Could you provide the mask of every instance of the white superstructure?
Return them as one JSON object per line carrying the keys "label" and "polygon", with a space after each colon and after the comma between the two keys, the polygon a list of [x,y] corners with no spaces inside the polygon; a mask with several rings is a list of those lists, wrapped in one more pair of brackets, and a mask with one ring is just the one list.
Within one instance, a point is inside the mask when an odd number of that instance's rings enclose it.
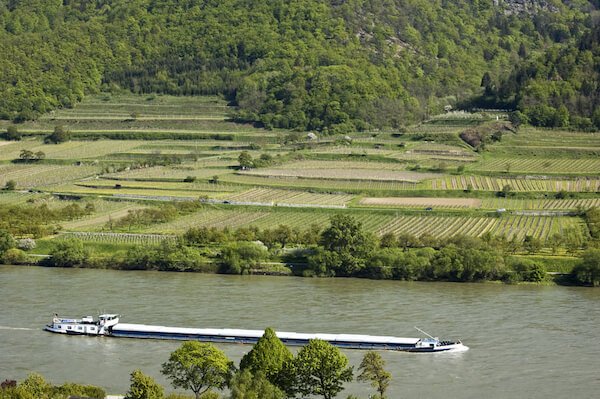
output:
{"label": "white superstructure", "polygon": [[107,335],[109,328],[114,326],[119,323],[119,314],[101,314],[96,321],[92,316],[86,316],[79,319],[69,318],[62,318],[55,314],[52,320],[52,323],[45,326],[44,329],[51,332],[58,333],[78,335]]}

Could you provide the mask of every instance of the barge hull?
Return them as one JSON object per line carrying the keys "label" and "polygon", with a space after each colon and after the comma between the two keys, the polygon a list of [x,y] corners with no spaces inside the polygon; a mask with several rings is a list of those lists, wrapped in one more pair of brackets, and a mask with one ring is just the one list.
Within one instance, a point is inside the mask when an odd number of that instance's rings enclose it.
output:
{"label": "barge hull", "polygon": [[[259,330],[197,329],[128,324],[118,324],[110,330],[109,335],[113,337],[128,338],[177,340],[193,340],[205,342],[251,344],[255,344],[264,332]],[[349,349],[385,350],[409,351],[415,348],[419,338],[404,338],[347,334],[304,334],[289,332],[276,332],[277,337],[286,345],[293,346],[304,346],[312,339],[322,339],[337,347]]]}

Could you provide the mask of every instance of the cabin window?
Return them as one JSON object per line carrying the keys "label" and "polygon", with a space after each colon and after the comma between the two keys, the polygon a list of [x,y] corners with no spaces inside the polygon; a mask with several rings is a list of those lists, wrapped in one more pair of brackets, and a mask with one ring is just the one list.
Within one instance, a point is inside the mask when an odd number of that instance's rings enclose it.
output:
{"label": "cabin window", "polygon": [[80,326],[76,328],[79,330],[82,330],[83,328],[84,327]]}
{"label": "cabin window", "polygon": [[67,329],[71,330],[73,328],[71,326],[67,326]]}

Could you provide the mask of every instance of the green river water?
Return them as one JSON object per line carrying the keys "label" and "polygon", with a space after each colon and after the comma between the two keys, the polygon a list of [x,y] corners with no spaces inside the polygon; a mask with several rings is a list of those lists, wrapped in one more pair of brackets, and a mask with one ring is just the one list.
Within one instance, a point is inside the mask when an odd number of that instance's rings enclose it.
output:
{"label": "green river water", "polygon": [[[55,384],[70,381],[98,385],[113,394],[126,393],[130,372],[137,368],[154,377],[170,391],[168,383],[160,374],[160,365],[181,342],[170,341],[64,336],[41,331],[54,313],[74,317],[109,312],[121,313],[123,322],[189,327],[260,329],[270,326],[283,331],[388,335],[411,337],[422,336],[412,326],[417,326],[443,338],[459,338],[472,349],[464,353],[421,354],[381,352],[393,377],[389,398],[596,398],[600,389],[600,289],[525,285],[434,283],[416,283],[351,279],[322,279],[279,277],[210,275],[175,273],[56,269],[33,267],[0,266],[0,379],[22,379],[31,371],[39,372]],[[367,384],[352,382],[339,397],[355,394],[366,399],[373,391]],[[219,345],[236,364],[251,347],[244,345]],[[352,364],[358,367],[364,351],[344,350]]]}

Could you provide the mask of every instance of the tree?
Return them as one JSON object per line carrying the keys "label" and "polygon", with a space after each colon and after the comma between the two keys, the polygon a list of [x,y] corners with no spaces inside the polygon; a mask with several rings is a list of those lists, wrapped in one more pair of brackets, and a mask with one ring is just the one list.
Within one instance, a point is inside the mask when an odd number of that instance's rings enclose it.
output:
{"label": "tree", "polygon": [[57,125],[54,129],[53,133],[45,138],[45,143],[52,143],[57,144],[65,142],[69,140],[70,138],[70,132],[67,130],[61,125]]}
{"label": "tree", "polygon": [[596,287],[600,285],[600,249],[589,249],[584,253],[581,261],[573,269],[573,274],[578,281],[583,284],[588,284]]}
{"label": "tree", "polygon": [[529,235],[527,235],[524,239],[523,243],[523,247],[528,253],[532,254],[538,252],[542,247],[542,243],[540,239],[536,237]]}
{"label": "tree", "polygon": [[248,370],[254,373],[260,372],[272,383],[276,385],[281,372],[286,364],[292,360],[293,356],[289,349],[286,347],[276,335],[275,331],[271,328],[267,328],[262,336],[253,347],[251,351],[244,355],[240,362],[240,370]]}
{"label": "tree", "polygon": [[303,395],[318,395],[326,399],[334,398],[337,394],[343,390],[343,383],[352,381],[353,377],[353,368],[348,366],[348,360],[346,356],[341,353],[339,349],[322,340],[316,339],[308,341],[309,343],[299,351],[293,362],[296,378],[295,388]]}
{"label": "tree", "polygon": [[221,264],[223,267],[225,272],[233,274],[242,274],[247,273],[251,270],[260,266],[260,262],[268,258],[268,253],[264,246],[251,242],[233,242],[224,247],[221,252]]}
{"label": "tree", "polygon": [[27,162],[28,161],[35,160],[35,155],[32,151],[24,149],[22,149],[20,153],[19,158],[23,161]]}
{"label": "tree", "polygon": [[202,394],[213,388],[222,389],[225,385],[233,365],[223,352],[211,344],[193,341],[183,343],[181,347],[171,353],[169,360],[162,365],[162,372],[166,377],[170,379],[174,388],[179,388],[188,389],[194,392],[196,399],[199,399]]}
{"label": "tree", "polygon": [[12,125],[9,125],[7,129],[5,136],[7,140],[14,141],[20,141],[22,137],[21,133],[18,130],[16,126]]}
{"label": "tree", "polygon": [[370,381],[372,386],[376,388],[380,399],[385,399],[385,393],[390,383],[391,378],[391,374],[384,369],[385,363],[380,354],[373,351],[369,351],[364,356],[358,370],[360,373],[356,380],[363,382]]}
{"label": "tree", "polygon": [[255,373],[250,372],[247,368],[246,370],[241,370],[232,377],[229,386],[231,392],[230,399],[284,399],[285,395],[281,390],[270,382],[263,373],[259,371]]}
{"label": "tree", "polygon": [[14,191],[16,188],[16,182],[14,180],[10,180],[6,182],[5,186],[5,190],[10,191]]}
{"label": "tree", "polygon": [[64,267],[81,267],[88,261],[90,254],[88,250],[80,239],[71,239],[58,241],[53,249],[49,253],[50,257],[48,261],[51,266]]}
{"label": "tree", "polygon": [[130,379],[131,383],[129,390],[125,395],[125,399],[162,399],[164,396],[164,391],[162,386],[156,383],[153,378],[144,374],[138,368],[131,373]]}
{"label": "tree", "polygon": [[243,170],[252,168],[254,166],[254,162],[252,158],[252,157],[248,151],[242,151],[239,156],[238,159],[239,164],[241,169]]}
{"label": "tree", "polygon": [[0,255],[2,254],[8,250],[15,247],[16,243],[12,236],[8,231],[1,229],[0,230]]}
{"label": "tree", "polygon": [[333,216],[330,220],[330,226],[322,232],[319,243],[327,251],[334,252],[339,256],[340,266],[336,272],[341,275],[354,275],[364,268],[366,259],[370,256],[375,247],[376,243],[374,237],[366,232],[362,228],[362,224],[349,215],[340,215]]}

